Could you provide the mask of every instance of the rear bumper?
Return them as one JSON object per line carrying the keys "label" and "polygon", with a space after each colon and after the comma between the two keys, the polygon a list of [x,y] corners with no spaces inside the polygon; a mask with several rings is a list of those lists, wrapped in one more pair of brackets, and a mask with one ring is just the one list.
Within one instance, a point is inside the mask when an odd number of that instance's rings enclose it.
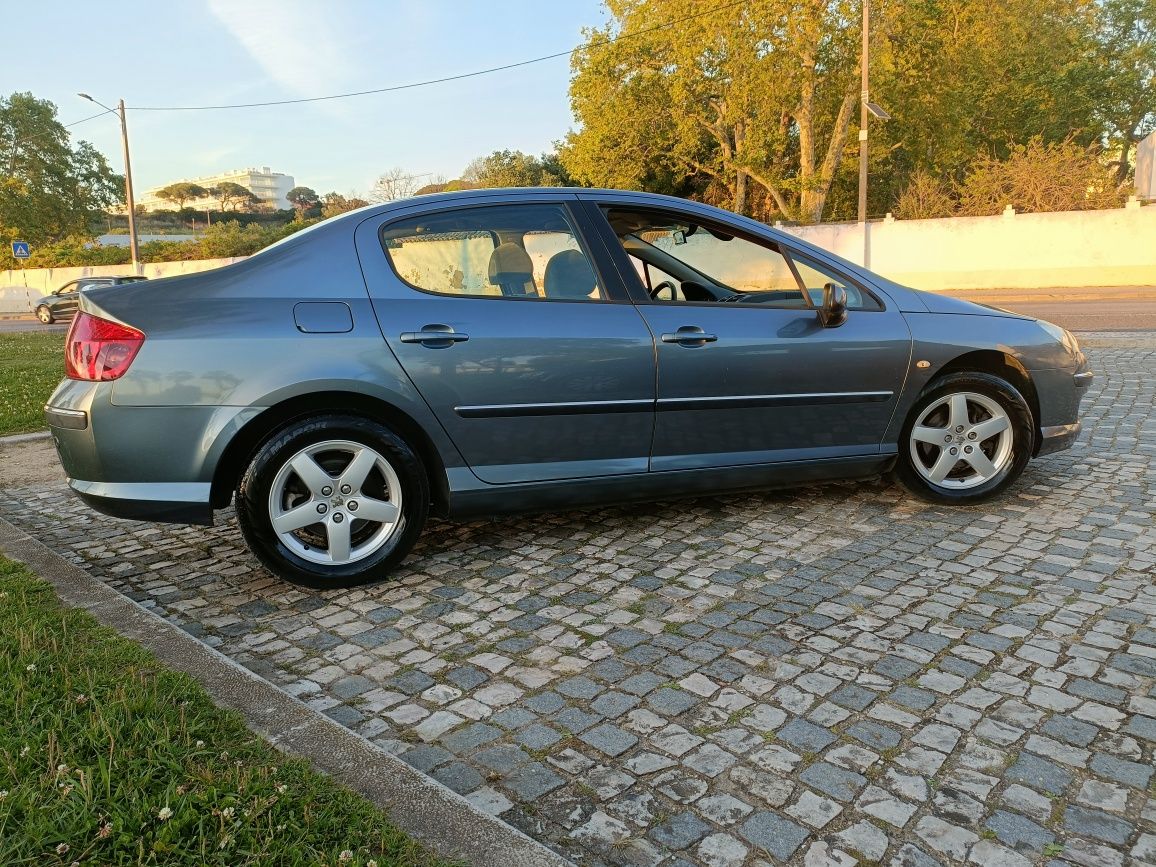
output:
{"label": "rear bumper", "polygon": [[138,483],[115,484],[69,479],[68,485],[87,505],[99,512],[113,517],[143,521],[209,525],[213,524],[213,511],[209,503],[210,484],[188,484]]}
{"label": "rear bumper", "polygon": [[44,412],[70,488],[91,507],[104,514],[126,519],[208,525],[213,521],[211,494],[214,468],[225,445],[254,411],[235,407],[187,406],[124,406],[111,403],[111,384],[64,380],[49,400]]}

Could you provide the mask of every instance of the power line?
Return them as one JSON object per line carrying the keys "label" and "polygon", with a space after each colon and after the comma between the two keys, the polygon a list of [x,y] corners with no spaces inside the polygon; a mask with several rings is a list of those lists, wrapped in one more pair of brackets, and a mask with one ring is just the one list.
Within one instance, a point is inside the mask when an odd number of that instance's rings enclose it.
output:
{"label": "power line", "polygon": [[106,110],[74,122],[64,125],[64,128],[69,128],[84,123],[88,121],[105,115],[111,113],[115,114],[117,111],[110,109],[106,109]]}
{"label": "power line", "polygon": [[710,9],[637,31],[601,40],[567,50],[526,60],[455,75],[404,84],[351,92],[315,97],[237,104],[190,106],[128,106],[128,111],[200,111],[253,108],[319,102],[406,90],[461,80],[508,70],[572,55],[578,51],[641,36],[699,18],[708,16],[746,4],[747,0],[736,0]]}

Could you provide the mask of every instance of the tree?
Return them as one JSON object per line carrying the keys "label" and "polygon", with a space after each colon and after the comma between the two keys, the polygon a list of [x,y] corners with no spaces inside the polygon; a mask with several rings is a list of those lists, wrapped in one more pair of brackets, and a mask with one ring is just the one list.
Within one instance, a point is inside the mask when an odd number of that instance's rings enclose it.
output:
{"label": "tree", "polygon": [[415,193],[418,187],[418,177],[399,167],[394,167],[378,178],[370,192],[370,198],[376,202],[388,202],[410,197]]}
{"label": "tree", "polygon": [[68,131],[57,121],[55,105],[49,101],[36,99],[31,93],[15,93],[6,98],[0,97],[0,235],[7,239],[22,239],[38,244],[87,233],[91,216],[123,200],[124,179],[112,171],[104,157],[87,142],[70,145]]}
{"label": "tree", "polygon": [[1118,146],[1119,156],[1115,163],[1117,183],[1123,184],[1129,176],[1131,151],[1135,144],[1156,128],[1156,0],[1102,0],[1097,6],[1099,27],[1097,32],[1104,83],[1101,110],[1109,140]]}
{"label": "tree", "polygon": [[235,182],[225,181],[208,190],[207,194],[216,198],[219,202],[221,211],[233,210],[237,211],[240,207],[260,203],[262,200],[246,187]]}
{"label": "tree", "polygon": [[859,86],[856,11],[846,0],[755,0],[680,22],[677,27],[661,27],[711,5],[709,0],[607,0],[613,19],[607,29],[587,31],[587,44],[575,55],[571,94],[572,111],[583,126],[568,138],[562,161],[577,179],[599,185],[640,185],[653,178],[672,185],[696,175],[721,185],[735,211],[748,211],[748,183],[759,185],[786,218],[812,221],[820,219],[843,152]]}
{"label": "tree", "polygon": [[286,198],[294,207],[297,212],[297,220],[304,220],[306,212],[320,205],[320,200],[317,194],[313,189],[302,186],[296,186],[286,194]]}
{"label": "tree", "polygon": [[322,197],[322,206],[321,217],[328,218],[366,206],[370,204],[367,200],[352,196],[347,197],[335,192],[331,192]]}
{"label": "tree", "polygon": [[544,154],[540,159],[519,151],[501,150],[473,160],[462,173],[462,179],[479,188],[548,186],[553,187],[566,185],[567,177],[556,154]]}
{"label": "tree", "polygon": [[187,201],[193,201],[209,197],[210,190],[195,183],[189,182],[176,182],[156,191],[156,197],[174,203],[178,211],[183,209]]}

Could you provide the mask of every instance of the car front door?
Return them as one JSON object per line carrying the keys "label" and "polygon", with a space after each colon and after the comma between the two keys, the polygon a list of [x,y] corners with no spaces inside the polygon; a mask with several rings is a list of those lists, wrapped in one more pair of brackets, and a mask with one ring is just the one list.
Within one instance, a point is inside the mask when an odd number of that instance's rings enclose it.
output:
{"label": "car front door", "polygon": [[[656,341],[658,364],[657,413],[651,468],[656,471],[846,457],[877,454],[904,380],[911,351],[910,333],[903,316],[861,286],[822,263],[738,228],[676,211],[603,206],[604,237],[613,249]],[[822,327],[816,312],[826,282],[845,286],[852,302],[845,322],[837,327]]]}
{"label": "car front door", "polygon": [[74,314],[78,307],[79,289],[82,281],[73,281],[66,284],[57,291],[54,298],[50,304],[51,311],[55,317],[68,316]]}
{"label": "car front door", "polygon": [[647,472],[654,419],[655,361],[651,333],[602,250],[594,255],[580,228],[582,217],[569,207],[573,197],[560,196],[536,201],[516,200],[476,206],[423,210],[363,223],[356,232],[359,255],[385,340],[476,475],[484,482],[500,484]]}

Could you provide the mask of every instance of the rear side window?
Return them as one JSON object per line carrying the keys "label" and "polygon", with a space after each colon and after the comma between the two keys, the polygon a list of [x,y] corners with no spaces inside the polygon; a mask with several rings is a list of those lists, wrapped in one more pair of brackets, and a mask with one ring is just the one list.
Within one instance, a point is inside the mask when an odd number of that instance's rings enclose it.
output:
{"label": "rear side window", "polygon": [[395,222],[383,228],[381,237],[384,251],[397,275],[408,284],[423,291],[445,295],[586,301],[607,299],[563,206],[542,204],[470,208],[424,215]]}

